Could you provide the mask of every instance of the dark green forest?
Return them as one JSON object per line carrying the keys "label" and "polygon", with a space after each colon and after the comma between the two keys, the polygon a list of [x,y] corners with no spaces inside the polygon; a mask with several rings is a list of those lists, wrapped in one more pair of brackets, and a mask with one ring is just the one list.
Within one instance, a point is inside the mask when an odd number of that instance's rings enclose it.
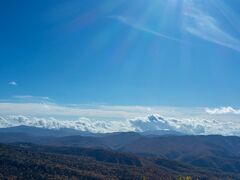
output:
{"label": "dark green forest", "polygon": [[182,179],[180,180],[189,179],[187,180],[194,179],[202,180],[215,179],[239,179],[240,176],[229,175],[225,174],[226,175],[211,172],[203,171],[195,167],[164,159],[154,158],[144,158],[128,153],[123,153],[100,149],[88,148],[59,147],[34,145],[28,143],[19,143],[10,145],[2,144],[0,146],[0,179],[60,179],[137,179],[141,180],[150,179],[169,180]]}

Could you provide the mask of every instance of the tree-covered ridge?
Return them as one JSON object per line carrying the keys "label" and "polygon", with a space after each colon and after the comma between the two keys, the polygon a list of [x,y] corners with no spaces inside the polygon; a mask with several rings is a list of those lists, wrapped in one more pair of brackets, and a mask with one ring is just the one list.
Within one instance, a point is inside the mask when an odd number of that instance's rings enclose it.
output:
{"label": "tree-covered ridge", "polygon": [[8,179],[75,179],[145,179],[143,178],[152,179],[157,179],[157,178],[165,180],[172,179],[170,174],[165,171],[155,167],[138,167],[135,165],[123,165],[116,163],[112,163],[94,160],[94,158],[86,156],[78,156],[66,155],[53,153],[40,152],[37,150],[22,148],[6,145],[0,145],[0,174],[1,179],[7,178]]}
{"label": "tree-covered ridge", "polygon": [[123,153],[107,150],[70,147],[57,147],[33,145],[34,144],[19,143],[21,144],[10,145],[0,144],[0,179],[143,179],[176,180],[181,178],[181,180],[192,179],[204,180],[211,179],[216,180],[229,178],[233,180],[240,178],[240,176],[235,175],[213,173],[201,170],[192,166],[165,159],[153,158],[145,158],[127,153]]}

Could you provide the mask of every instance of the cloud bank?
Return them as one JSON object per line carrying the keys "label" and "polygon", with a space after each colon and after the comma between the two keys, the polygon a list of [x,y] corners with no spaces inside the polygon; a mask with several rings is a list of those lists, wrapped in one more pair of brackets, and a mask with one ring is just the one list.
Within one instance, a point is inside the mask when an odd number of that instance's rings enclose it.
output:
{"label": "cloud bank", "polygon": [[96,133],[118,132],[119,131],[123,132],[128,131],[132,131],[135,129],[132,129],[130,125],[126,124],[125,120],[124,122],[116,121],[111,121],[95,120],[91,120],[88,118],[83,118],[83,117],[76,120],[62,120],[56,119],[52,117],[48,118],[42,118],[30,116],[26,116],[18,115],[20,116],[13,115],[9,115],[11,116],[0,117],[0,127],[2,128],[18,126],[24,125],[25,126],[30,126],[42,128],[53,129],[57,129],[66,128]]}
{"label": "cloud bank", "polygon": [[187,108],[181,107],[153,107],[135,106],[85,105],[62,105],[50,103],[11,103],[0,103],[0,127],[9,127],[23,125],[40,127],[52,129],[66,128],[77,129],[82,131],[99,132],[105,133],[106,132],[131,131],[141,132],[150,131],[157,131],[161,130],[168,131],[175,131],[187,134],[211,134],[232,135],[236,135],[240,136],[240,115],[239,110],[230,107],[214,108],[195,108],[191,107]]}
{"label": "cloud bank", "polygon": [[220,122],[213,120],[201,119],[203,120],[195,119],[179,119],[165,118],[159,115],[150,115],[145,117],[141,117],[132,119],[127,119],[119,121],[109,121],[84,118],[83,117],[76,120],[60,120],[52,117],[48,118],[28,116],[14,115],[7,116],[0,116],[0,127],[2,128],[18,126],[22,125],[29,126],[52,129],[70,128],[71,129],[96,133],[124,132],[132,131],[139,132],[147,132],[166,131],[177,132],[186,134],[201,135],[215,134],[228,135],[235,135],[240,136],[240,125],[232,122]]}
{"label": "cloud bank", "polygon": [[231,114],[240,115],[240,109],[235,109],[231,107],[223,107],[219,108],[216,108],[212,109],[208,108],[207,107],[206,112],[212,115],[218,115],[227,114]]}

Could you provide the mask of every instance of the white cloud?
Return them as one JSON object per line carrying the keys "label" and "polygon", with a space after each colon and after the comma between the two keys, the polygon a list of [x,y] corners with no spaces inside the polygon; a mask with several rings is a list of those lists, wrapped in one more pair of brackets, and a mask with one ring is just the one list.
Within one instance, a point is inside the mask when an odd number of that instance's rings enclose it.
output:
{"label": "white cloud", "polygon": [[17,86],[17,82],[15,81],[10,81],[8,84],[12,86]]}
{"label": "white cloud", "polygon": [[27,102],[25,101],[32,102],[36,102],[47,101],[47,102],[51,100],[49,97],[43,96],[38,96],[24,95],[17,95],[19,96],[15,96],[11,97],[14,99],[18,99],[16,100]]}
{"label": "white cloud", "polygon": [[1,128],[18,126],[22,125],[29,126],[44,128],[53,129],[68,128],[82,131],[86,131],[96,133],[118,132],[119,131],[123,132],[127,131],[131,131],[135,130],[131,126],[127,121],[115,121],[93,120],[88,119],[90,118],[85,118],[83,117],[76,120],[59,120],[51,117],[45,118],[41,118],[32,116],[12,115],[7,115],[9,116],[0,117],[0,126]]}
{"label": "white cloud", "polygon": [[135,131],[170,130],[193,134],[211,134],[234,135],[240,135],[239,110],[235,110],[232,108],[220,108],[218,109],[186,107],[155,107],[133,106],[126,106],[96,105],[92,106],[88,105],[79,105],[69,106],[50,103],[8,103],[0,102],[0,127],[6,127],[20,125],[26,125],[49,128],[71,128],[95,132]]}
{"label": "white cloud", "polygon": [[146,33],[148,33],[159,37],[174,41],[180,42],[182,41],[178,39],[167,35],[156,31],[150,28],[143,23],[139,22],[138,21],[138,20],[130,18],[131,17],[122,16],[118,15],[120,16],[110,16],[110,18],[114,19],[133,28],[137,30],[142,31]]}
{"label": "white cloud", "polygon": [[67,120],[69,119],[60,120],[56,118],[50,117],[46,118],[42,117],[29,116],[15,115],[0,116],[0,127],[9,127],[22,125],[29,126],[39,127],[51,129],[67,128],[96,133],[121,132],[133,131],[140,132],[150,131],[163,130],[175,131],[188,134],[200,135],[213,134],[232,135],[236,135],[240,136],[240,127],[239,123],[227,122],[218,122],[214,120],[198,119],[177,119],[167,118],[157,115],[153,115],[142,117],[130,119],[124,119],[120,121],[108,120],[99,120],[87,118],[82,117],[75,120]]}
{"label": "white cloud", "polygon": [[219,108],[215,108],[213,109],[207,108],[206,111],[208,114],[215,115],[230,114],[240,115],[240,109],[235,109],[231,107],[223,107]]}
{"label": "white cloud", "polygon": [[34,99],[36,98],[48,100],[51,98],[47,97],[35,96],[27,95],[23,95],[25,96],[13,96],[14,98],[21,99]]}
{"label": "white cloud", "polygon": [[[210,3],[199,1],[184,0],[182,6],[182,11],[178,13],[182,20],[182,24],[175,28],[177,32],[187,33],[206,41],[228,48],[235,50],[240,52],[240,39],[232,34],[232,32],[229,32],[226,28],[227,25],[233,25],[232,23],[228,24],[226,23],[231,22],[232,17],[228,17],[228,14],[224,14],[222,17],[219,15],[213,14],[215,15],[209,14],[213,11],[219,10]],[[149,33],[156,36],[170,40],[183,43],[191,43],[184,41],[186,40],[176,37],[170,36],[164,33],[150,27],[146,22],[148,21],[147,16],[144,21],[140,19],[142,18],[131,17],[123,15],[117,15],[113,16],[110,16],[110,18],[114,19],[130,27],[142,32]],[[171,24],[178,24],[180,23],[170,19],[168,23]],[[165,20],[169,17],[164,17],[163,21],[167,21]],[[161,19],[159,19],[159,24],[161,23]],[[210,7],[206,7],[206,3],[208,6]]]}
{"label": "white cloud", "polygon": [[[24,102],[18,103],[2,102],[4,103],[0,103],[0,114],[5,114],[16,115],[21,114],[27,116],[31,115],[34,116],[58,116],[71,118],[80,117],[85,117],[109,120],[107,119],[114,120],[125,119],[129,118],[133,118],[137,116],[143,116],[148,114],[149,112],[149,108],[145,107],[129,106],[94,106],[86,105],[72,106],[68,106],[44,102],[46,103],[37,103],[33,102],[25,103]],[[150,111],[153,112],[155,111]]]}
{"label": "white cloud", "polygon": [[206,10],[204,11],[202,7],[194,1],[186,1],[185,4],[184,20],[183,22],[182,29],[186,32],[205,40],[225,47],[230,48],[237,51],[240,51],[240,40],[232,35],[222,26],[220,22],[224,20],[223,19],[219,20],[214,16],[210,15]]}
{"label": "white cloud", "polygon": [[58,116],[71,118],[82,117],[95,118],[93,119],[115,120],[130,119],[132,118],[148,116],[150,114],[160,114],[166,117],[173,117],[183,118],[188,117],[199,116],[202,112],[205,113],[204,109],[200,108],[188,108],[180,107],[182,108],[174,107],[162,107],[132,106],[126,106],[104,105],[76,105],[72,106],[56,104],[47,102],[43,103],[31,102],[22,102],[18,103],[14,102],[0,102],[0,114],[11,115],[19,115],[19,114],[27,116],[45,116],[50,117]]}
{"label": "white cloud", "polygon": [[194,117],[176,118],[178,117],[172,118],[165,117],[158,115],[153,115],[145,117],[132,119],[130,121],[133,127],[136,131],[145,131],[166,130],[175,131],[187,134],[202,135],[214,134],[227,135],[235,135],[240,136],[240,126],[239,121],[230,120],[228,121],[223,120],[219,119],[210,118],[210,117],[206,118],[199,116]]}

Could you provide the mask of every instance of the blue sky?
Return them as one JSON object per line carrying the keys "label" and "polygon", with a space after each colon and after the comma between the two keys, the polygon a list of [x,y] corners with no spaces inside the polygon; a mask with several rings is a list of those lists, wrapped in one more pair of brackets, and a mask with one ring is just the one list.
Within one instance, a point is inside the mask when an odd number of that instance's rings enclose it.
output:
{"label": "blue sky", "polygon": [[34,97],[36,99],[47,98],[55,103],[66,104],[98,104],[156,106],[212,107],[231,106],[236,108],[240,107],[240,70],[240,2],[236,0],[179,0],[130,0],[71,0],[67,1],[59,0],[26,1],[12,0],[0,2],[0,20],[1,24],[0,33],[0,100],[5,101],[18,101],[20,96],[21,101]]}

